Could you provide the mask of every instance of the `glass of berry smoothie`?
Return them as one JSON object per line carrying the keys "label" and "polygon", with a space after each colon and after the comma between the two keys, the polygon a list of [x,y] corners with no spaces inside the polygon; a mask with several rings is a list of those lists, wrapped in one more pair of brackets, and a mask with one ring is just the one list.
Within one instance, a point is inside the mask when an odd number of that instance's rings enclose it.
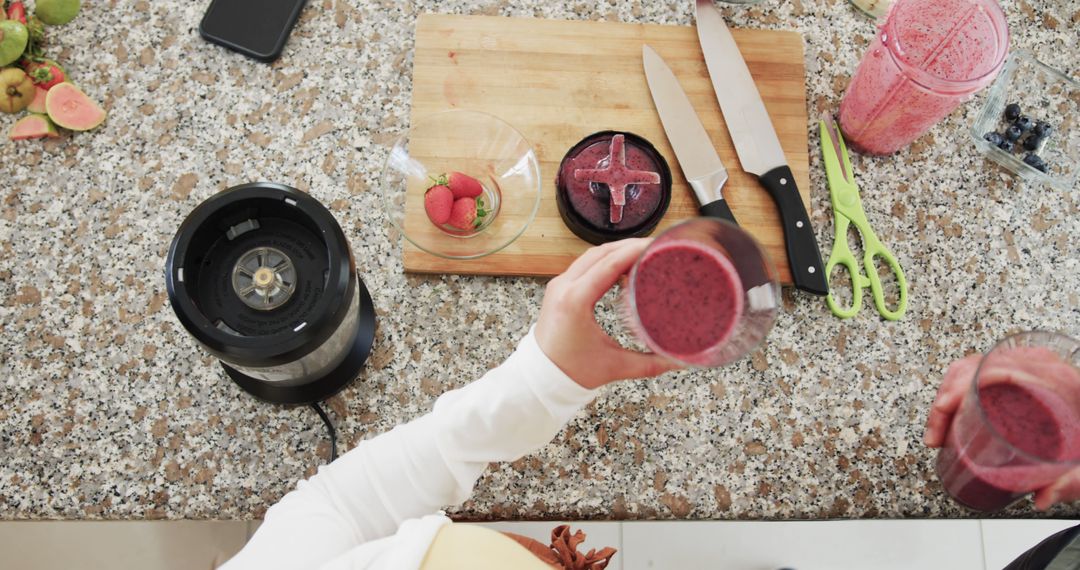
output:
{"label": "glass of berry smoothie", "polygon": [[718,367],[739,359],[760,345],[774,324],[779,307],[779,288],[774,269],[753,237],[734,224],[711,218],[697,218],[671,227],[656,238],[642,254],[631,271],[624,299],[624,317],[633,331],[651,350],[686,366],[699,367]]}
{"label": "glass of berry smoothie", "polygon": [[956,501],[971,509],[988,512],[1001,509],[1028,493],[1052,483],[1063,474],[1080,465],[1080,342],[1058,333],[1032,332],[1015,335],[1003,340],[982,358],[971,385],[954,417],[937,460],[936,471],[945,489]]}
{"label": "glass of berry smoothie", "polygon": [[975,93],[990,84],[1003,67],[1008,50],[1009,36],[1005,15],[996,0],[898,0],[892,4],[885,22],[863,58],[842,101],[839,116],[841,129],[849,147],[861,153],[880,155],[891,154],[913,142]]}

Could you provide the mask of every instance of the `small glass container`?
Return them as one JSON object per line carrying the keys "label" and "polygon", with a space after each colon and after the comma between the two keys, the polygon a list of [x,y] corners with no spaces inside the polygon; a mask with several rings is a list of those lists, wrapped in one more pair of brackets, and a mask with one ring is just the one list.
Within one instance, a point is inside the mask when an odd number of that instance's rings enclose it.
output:
{"label": "small glass container", "polygon": [[[1043,182],[1066,190],[1075,186],[1080,176],[1080,82],[1039,61],[1029,51],[1017,50],[1011,54],[1002,73],[988,91],[986,101],[977,115],[970,132],[979,150],[1009,171],[1029,180]],[[1048,122],[1053,130],[1034,151],[1047,165],[1047,173],[1042,172],[1024,162],[1027,150],[1006,152],[986,139],[987,132],[1003,133],[1011,123],[1005,117],[1005,107],[1013,103],[1020,105],[1022,114],[1037,122],[1042,121]]]}
{"label": "small glass container", "polygon": [[[426,253],[449,259],[475,259],[500,251],[521,235],[535,218],[540,204],[540,167],[534,150],[522,134],[509,124],[490,114],[469,110],[449,110],[415,119],[409,130],[396,141],[391,149],[384,168],[382,184],[382,204],[390,222],[410,243]],[[481,183],[484,209],[487,213],[474,229],[456,230],[447,224],[435,225],[425,213],[425,193],[443,177],[455,171],[465,173]]]}

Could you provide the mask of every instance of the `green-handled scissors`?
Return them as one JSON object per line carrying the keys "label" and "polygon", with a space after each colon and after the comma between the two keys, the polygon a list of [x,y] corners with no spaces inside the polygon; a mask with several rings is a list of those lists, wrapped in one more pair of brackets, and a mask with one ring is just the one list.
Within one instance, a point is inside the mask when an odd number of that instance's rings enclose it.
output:
{"label": "green-handled scissors", "polygon": [[[827,304],[835,315],[842,318],[849,318],[857,315],[862,303],[862,289],[870,287],[878,312],[886,319],[892,321],[899,320],[906,313],[908,288],[903,271],[894,255],[881,243],[871,228],[862,206],[858,187],[855,182],[850,161],[843,138],[830,118],[820,123],[821,141],[835,221],[835,238],[833,248],[825,269],[830,282],[834,267],[841,265],[847,269],[851,278],[853,298],[851,307],[841,307],[831,291],[827,297]],[[881,280],[875,264],[875,257],[884,260],[896,277],[899,289],[899,301],[895,310],[891,310],[886,303]],[[847,236],[849,224],[853,224],[859,233],[864,251],[863,265],[866,271],[865,276],[860,270],[856,259],[848,244]]]}

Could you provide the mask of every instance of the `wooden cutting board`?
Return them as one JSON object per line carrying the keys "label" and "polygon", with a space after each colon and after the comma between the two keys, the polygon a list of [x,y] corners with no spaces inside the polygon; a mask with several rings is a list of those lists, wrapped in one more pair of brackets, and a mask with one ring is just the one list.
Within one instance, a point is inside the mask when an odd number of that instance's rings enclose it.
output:
{"label": "wooden cutting board", "polygon": [[[671,206],[657,231],[698,214],[698,206],[665,135],[648,88],[641,60],[642,43],[648,43],[661,54],[680,80],[731,176],[724,192],[739,223],[762,243],[786,285],[791,283],[781,223],[774,203],[752,175],[743,173],[717,103],[694,27],[472,16],[422,15],[417,21],[411,119],[454,108],[478,110],[493,114],[512,124],[532,143],[542,168],[542,199],[537,217],[522,236],[501,252],[474,260],[448,260],[424,253],[404,239],[404,267],[407,272],[552,276],[559,274],[590,245],[569,232],[557,212],[554,179],[564,152],[588,134],[608,129],[634,132],[650,140],[669,162],[674,178]],[[803,43],[799,33],[738,29],[732,31],[761,93],[809,211],[809,162]],[[422,209],[411,209],[410,215],[424,216]]]}

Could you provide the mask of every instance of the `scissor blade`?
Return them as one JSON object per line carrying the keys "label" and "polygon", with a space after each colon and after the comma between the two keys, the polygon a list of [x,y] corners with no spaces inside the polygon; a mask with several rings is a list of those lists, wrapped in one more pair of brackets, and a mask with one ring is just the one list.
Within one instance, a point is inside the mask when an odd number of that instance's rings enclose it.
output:
{"label": "scissor blade", "polygon": [[843,140],[832,117],[827,117],[824,121],[825,127],[828,131],[829,141],[832,145],[834,154],[838,161],[842,178],[847,182],[852,182],[852,178],[850,174],[850,163]]}
{"label": "scissor blade", "polygon": [[827,122],[823,120],[819,122],[819,131],[821,142],[822,155],[829,185],[830,195],[833,200],[834,210],[837,206],[836,201],[836,192],[841,185],[846,185],[840,160],[835,143],[835,139],[831,135]]}

